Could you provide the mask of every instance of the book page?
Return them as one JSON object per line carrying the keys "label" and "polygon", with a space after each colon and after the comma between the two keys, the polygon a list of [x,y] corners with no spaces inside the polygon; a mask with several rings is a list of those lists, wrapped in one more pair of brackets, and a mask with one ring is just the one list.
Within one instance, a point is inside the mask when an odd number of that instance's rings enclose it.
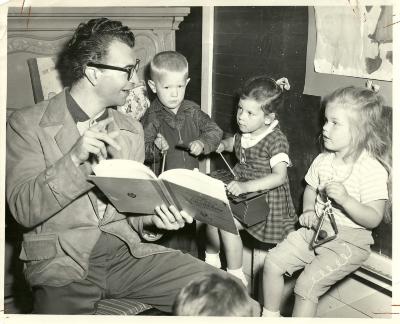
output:
{"label": "book page", "polygon": [[223,182],[219,180],[206,175],[198,171],[189,170],[185,169],[174,169],[163,172],[159,177],[159,178],[176,184],[204,194],[218,199],[228,203],[228,199],[226,195],[225,186]]}
{"label": "book page", "polygon": [[101,177],[125,178],[140,179],[157,179],[156,175],[154,174],[152,170],[143,164],[139,162],[131,160],[119,159],[100,160],[100,163],[93,167],[93,170],[96,176]]}
{"label": "book page", "polygon": [[212,193],[208,192],[202,192],[185,187],[168,180],[163,179],[164,184],[171,194],[176,205],[180,210],[184,210],[196,220],[210,225],[231,233],[237,235],[238,231],[234,221],[233,215],[228,201],[216,196],[212,196]]}

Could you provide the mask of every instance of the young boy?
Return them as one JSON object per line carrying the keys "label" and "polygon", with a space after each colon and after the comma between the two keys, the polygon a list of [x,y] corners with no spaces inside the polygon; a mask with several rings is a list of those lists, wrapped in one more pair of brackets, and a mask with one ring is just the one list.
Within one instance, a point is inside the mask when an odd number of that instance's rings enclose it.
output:
{"label": "young boy", "polygon": [[239,283],[232,278],[228,277],[224,277],[219,274],[210,273],[193,280],[181,289],[175,300],[173,311],[174,315],[187,316],[259,316],[259,314],[255,314],[253,303],[243,285]]}
{"label": "young boy", "polygon": [[143,118],[143,122],[145,134],[146,156],[147,162],[152,163],[160,159],[161,152],[166,153],[164,170],[176,168],[194,169],[199,167],[198,155],[203,154],[208,154],[217,148],[222,138],[223,132],[197,104],[184,98],[186,87],[190,80],[188,76],[188,62],[182,54],[174,51],[165,51],[155,55],[150,65],[150,79],[148,83],[150,88],[157,96]]}

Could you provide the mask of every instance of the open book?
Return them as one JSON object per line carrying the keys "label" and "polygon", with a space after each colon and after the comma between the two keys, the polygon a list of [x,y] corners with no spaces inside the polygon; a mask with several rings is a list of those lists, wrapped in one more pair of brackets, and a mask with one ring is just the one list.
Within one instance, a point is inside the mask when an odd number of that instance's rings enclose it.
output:
{"label": "open book", "polygon": [[90,180],[103,192],[118,211],[123,213],[154,214],[155,207],[162,204],[176,206],[178,210],[184,210],[196,220],[219,228],[232,233],[238,234],[225,190],[224,182],[210,177],[198,171],[183,169],[172,169],[164,172],[158,177],[146,166],[136,161],[128,160],[111,159],[102,161],[94,167],[95,176],[90,176]]}

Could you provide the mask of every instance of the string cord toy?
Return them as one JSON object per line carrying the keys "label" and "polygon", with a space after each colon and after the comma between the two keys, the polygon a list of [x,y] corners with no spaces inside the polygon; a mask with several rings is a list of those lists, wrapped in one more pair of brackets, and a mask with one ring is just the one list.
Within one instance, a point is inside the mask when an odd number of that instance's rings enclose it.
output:
{"label": "string cord toy", "polygon": [[[319,218],[319,220],[315,234],[311,243],[311,248],[315,249],[314,248],[334,239],[337,237],[338,231],[333,212],[332,204],[330,199],[325,194],[325,200],[322,214]],[[327,232],[322,229],[324,223],[328,218],[333,228],[334,234],[329,237]]]}
{"label": "string cord toy", "polygon": [[[317,229],[311,242],[311,248],[313,249],[323,244],[336,238],[338,233],[338,230],[333,211],[332,203],[325,191],[321,196],[324,204],[322,214],[319,218]],[[326,230],[322,229],[323,225],[326,220],[329,220],[331,224],[334,233],[329,236]],[[352,164],[349,171],[347,173],[342,179],[336,181],[342,183],[346,181],[349,178],[353,171],[354,164]],[[328,181],[334,181],[335,175],[339,174],[336,172],[333,163],[333,159],[331,162],[332,175]]]}

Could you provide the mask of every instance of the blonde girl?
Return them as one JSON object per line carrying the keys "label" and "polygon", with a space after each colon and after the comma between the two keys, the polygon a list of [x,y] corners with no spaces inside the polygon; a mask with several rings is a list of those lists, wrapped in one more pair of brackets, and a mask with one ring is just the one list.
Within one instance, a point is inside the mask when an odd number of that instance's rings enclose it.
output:
{"label": "blonde girl", "polygon": [[[388,193],[387,183],[389,164],[384,162],[390,151],[390,141],[383,116],[383,98],[369,88],[345,87],[335,91],[325,99],[325,121],[322,132],[322,137],[325,151],[317,156],[305,176],[306,186],[303,199],[303,212],[299,219],[302,228],[289,234],[285,240],[269,251],[265,259],[263,279],[264,307],[263,316],[279,316],[279,305],[281,301],[284,283],[283,274],[290,275],[297,270],[303,269],[295,285],[295,304],[292,316],[310,317],[315,315],[319,298],[335,283],[357,269],[370,256],[370,245],[374,242],[370,231],[382,221]],[[309,247],[314,237],[316,225],[320,217],[326,212],[326,207],[332,212],[338,228],[338,233],[336,238],[314,248]],[[331,222],[325,222],[323,227],[329,237],[332,233]]]}

